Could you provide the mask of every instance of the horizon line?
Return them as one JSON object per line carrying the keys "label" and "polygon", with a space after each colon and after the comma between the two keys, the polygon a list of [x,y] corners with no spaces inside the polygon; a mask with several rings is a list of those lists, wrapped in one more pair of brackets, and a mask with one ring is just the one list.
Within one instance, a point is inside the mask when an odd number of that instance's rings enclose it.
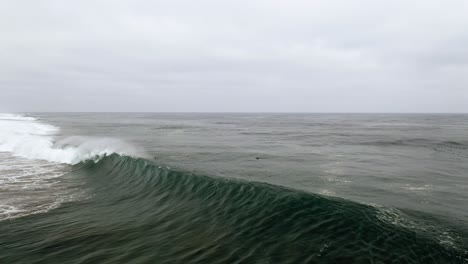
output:
{"label": "horizon line", "polygon": [[30,113],[99,113],[133,113],[137,114],[140,113],[169,114],[468,114],[468,112],[292,112],[268,112],[254,111],[250,112],[232,111],[222,111],[218,112],[210,111],[13,111],[11,112],[2,112],[5,113],[23,113],[21,114]]}

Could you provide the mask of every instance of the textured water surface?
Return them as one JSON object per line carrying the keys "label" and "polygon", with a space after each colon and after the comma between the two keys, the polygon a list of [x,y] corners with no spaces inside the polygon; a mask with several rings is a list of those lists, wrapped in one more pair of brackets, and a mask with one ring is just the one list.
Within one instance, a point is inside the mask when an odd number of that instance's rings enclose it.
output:
{"label": "textured water surface", "polygon": [[468,263],[468,115],[286,114],[55,114],[37,113],[25,115],[0,115],[0,263]]}

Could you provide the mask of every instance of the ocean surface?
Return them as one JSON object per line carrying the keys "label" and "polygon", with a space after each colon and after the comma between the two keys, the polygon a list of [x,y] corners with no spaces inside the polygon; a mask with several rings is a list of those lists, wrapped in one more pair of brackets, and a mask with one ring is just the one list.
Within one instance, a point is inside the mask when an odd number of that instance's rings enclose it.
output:
{"label": "ocean surface", "polygon": [[385,263],[468,263],[468,115],[417,114],[170,114],[138,113],[29,113],[25,114],[0,114],[0,263]]}

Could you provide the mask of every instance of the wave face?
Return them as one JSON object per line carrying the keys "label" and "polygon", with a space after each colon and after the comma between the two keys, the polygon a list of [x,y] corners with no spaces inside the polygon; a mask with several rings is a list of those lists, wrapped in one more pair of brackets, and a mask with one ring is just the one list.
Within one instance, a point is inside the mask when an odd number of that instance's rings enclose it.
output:
{"label": "wave face", "polygon": [[64,205],[46,213],[19,218],[9,222],[0,222],[0,241],[9,247],[0,247],[0,262],[13,264],[19,255],[24,263],[222,263],[467,263],[466,242],[447,229],[437,227],[447,225],[427,216],[412,212],[405,212],[360,204],[341,199],[321,196],[261,183],[237,181],[220,178],[214,178],[159,166],[148,160],[112,154],[97,162],[91,161],[83,162],[74,166],[73,176],[82,179],[91,193],[88,199]]}
{"label": "wave face", "polygon": [[10,114],[0,114],[0,152],[10,152],[15,156],[31,159],[36,159],[59,163],[76,164],[82,161],[90,159],[97,159],[103,156],[115,153],[125,155],[139,156],[136,148],[118,139],[104,138],[78,137],[80,136],[69,137],[58,141],[55,139],[60,130],[58,127],[43,123],[32,117]]}
{"label": "wave face", "polygon": [[215,177],[162,166],[154,161],[142,158],[138,149],[118,139],[75,136],[61,138],[59,128],[30,117],[9,114],[0,116],[0,175],[0,263],[468,263],[468,230],[456,224],[422,212],[362,204],[343,199],[324,196],[263,183]]}

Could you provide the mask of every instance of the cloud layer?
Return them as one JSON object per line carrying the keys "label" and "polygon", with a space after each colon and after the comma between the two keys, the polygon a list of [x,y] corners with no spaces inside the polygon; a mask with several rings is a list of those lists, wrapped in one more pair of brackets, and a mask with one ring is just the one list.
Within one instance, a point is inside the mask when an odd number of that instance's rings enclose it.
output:
{"label": "cloud layer", "polygon": [[241,112],[468,112],[468,2],[463,0],[427,1],[334,0],[300,1],[253,0],[221,1],[211,0],[189,1],[174,0],[170,1],[54,1],[48,0],[30,1],[21,0],[4,2],[0,10],[0,111],[122,111]]}

